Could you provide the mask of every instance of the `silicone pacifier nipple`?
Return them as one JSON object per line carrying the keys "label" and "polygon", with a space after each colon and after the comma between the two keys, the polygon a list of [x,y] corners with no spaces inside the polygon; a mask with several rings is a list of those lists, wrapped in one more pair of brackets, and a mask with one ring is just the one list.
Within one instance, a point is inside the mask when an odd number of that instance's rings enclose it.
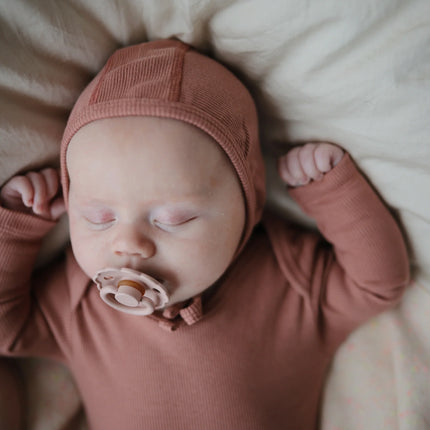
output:
{"label": "silicone pacifier nipple", "polygon": [[117,269],[107,268],[98,272],[94,278],[94,282],[96,283],[103,301],[110,306],[120,311],[137,315],[148,315],[154,312],[154,310],[163,308],[169,302],[169,295],[167,290],[164,285],[148,275],[128,268]]}

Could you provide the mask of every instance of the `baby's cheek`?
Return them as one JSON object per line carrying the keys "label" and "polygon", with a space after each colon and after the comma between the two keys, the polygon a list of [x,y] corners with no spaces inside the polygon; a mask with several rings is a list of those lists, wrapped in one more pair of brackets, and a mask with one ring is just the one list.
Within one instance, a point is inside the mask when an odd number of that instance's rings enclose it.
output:
{"label": "baby's cheek", "polygon": [[213,238],[210,241],[208,237],[207,240],[197,243],[195,245],[184,263],[188,268],[188,272],[194,278],[196,282],[203,283],[210,285],[220,277],[230,264],[232,257],[232,251],[229,250],[225,242],[220,241],[219,238]]}
{"label": "baby's cheek", "polygon": [[71,240],[73,252],[77,262],[86,275],[90,277],[93,277],[95,273],[99,270],[105,266],[102,261],[103,251],[97,244],[85,237],[79,235],[71,236]]}

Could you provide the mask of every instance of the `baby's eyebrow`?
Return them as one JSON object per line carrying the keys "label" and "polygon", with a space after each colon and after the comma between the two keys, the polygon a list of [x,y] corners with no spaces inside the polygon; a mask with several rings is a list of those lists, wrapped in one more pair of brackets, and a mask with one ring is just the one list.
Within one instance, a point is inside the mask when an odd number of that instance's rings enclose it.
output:
{"label": "baby's eyebrow", "polygon": [[78,196],[77,199],[78,204],[89,208],[100,209],[107,209],[113,206],[115,202],[100,200],[102,199],[88,197],[84,196]]}
{"label": "baby's eyebrow", "polygon": [[[136,205],[143,203],[148,206],[161,206],[180,207],[201,203],[205,198],[209,196],[211,192],[206,188],[201,188],[197,190],[184,193],[176,196],[170,200],[162,201],[156,198],[148,200],[142,199],[136,200]],[[93,209],[110,209],[115,207],[119,203],[114,201],[104,200],[98,198],[84,197],[84,196],[77,199],[78,205]]]}
{"label": "baby's eyebrow", "polygon": [[[195,202],[198,203],[212,195],[217,187],[207,184],[203,184],[194,184],[187,189],[183,190],[179,194],[175,191],[171,191],[172,197],[171,201],[174,203],[191,203]],[[77,203],[84,206],[99,208],[107,208],[114,207],[118,202],[115,200],[109,199],[107,195],[102,198],[92,195],[86,194],[85,190],[80,190],[75,193]],[[138,199],[136,199],[136,203],[143,200],[145,203],[150,205],[159,203],[160,199],[156,196],[151,196],[146,199],[144,195],[140,195]]]}

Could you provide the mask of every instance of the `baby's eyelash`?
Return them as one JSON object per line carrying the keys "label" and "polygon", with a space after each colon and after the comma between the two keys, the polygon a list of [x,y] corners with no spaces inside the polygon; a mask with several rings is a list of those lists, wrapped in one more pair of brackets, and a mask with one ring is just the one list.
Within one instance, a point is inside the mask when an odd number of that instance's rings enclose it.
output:
{"label": "baby's eyelash", "polygon": [[91,225],[94,228],[102,230],[107,228],[111,226],[115,221],[115,219],[114,218],[106,220],[100,221],[88,218],[89,217],[84,216],[85,221]]}
{"label": "baby's eyelash", "polygon": [[182,226],[196,219],[197,217],[198,216],[193,216],[187,218],[176,221],[161,220],[155,219],[153,221],[154,224],[163,229],[166,229],[178,227]]}
{"label": "baby's eyelash", "polygon": [[86,220],[88,222],[92,224],[99,225],[101,225],[113,222],[114,220],[115,219],[111,219],[106,221],[98,221],[92,220],[88,218],[84,217]]}

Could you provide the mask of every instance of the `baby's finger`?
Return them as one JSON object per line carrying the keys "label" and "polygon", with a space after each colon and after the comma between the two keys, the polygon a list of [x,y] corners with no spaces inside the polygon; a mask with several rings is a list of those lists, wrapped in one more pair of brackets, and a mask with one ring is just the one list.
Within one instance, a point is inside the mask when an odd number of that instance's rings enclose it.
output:
{"label": "baby's finger", "polygon": [[304,173],[300,165],[299,156],[300,147],[296,147],[291,150],[279,160],[279,173],[281,177],[288,185],[293,186],[301,185],[302,183],[306,182],[306,178]]}
{"label": "baby's finger", "polygon": [[52,220],[58,220],[64,212],[65,214],[66,209],[64,200],[62,196],[57,198],[51,203],[50,208],[50,216]]}
{"label": "baby's finger", "polygon": [[45,168],[47,169],[43,169],[40,173],[44,177],[46,185],[47,200],[51,200],[57,193],[59,189],[59,186],[60,182],[58,172],[53,168]]}
{"label": "baby's finger", "polygon": [[290,172],[288,166],[288,154],[285,154],[278,159],[278,172],[282,180],[287,184],[292,184],[290,183],[294,181],[294,178]]}
{"label": "baby's finger", "polygon": [[16,205],[18,200],[21,200],[22,204],[27,207],[31,207],[33,203],[34,194],[34,190],[30,180],[24,176],[16,176],[9,181],[2,189],[2,200],[11,200],[11,204],[12,203]]}
{"label": "baby's finger", "polygon": [[342,159],[344,152],[342,149],[332,144],[326,143],[320,143],[316,149],[314,155],[317,166],[321,172],[328,172]]}
{"label": "baby's finger", "polygon": [[317,146],[313,143],[308,143],[302,147],[299,153],[299,158],[301,167],[305,175],[307,176],[308,180],[312,179],[313,180],[320,180],[323,175],[316,165],[314,154]]}
{"label": "baby's finger", "polygon": [[302,185],[309,181],[306,176],[305,172],[304,172],[300,162],[300,154],[302,147],[299,146],[294,148],[288,152],[287,157],[287,162],[288,170],[293,179],[289,185],[295,186]]}
{"label": "baby's finger", "polygon": [[47,200],[48,202],[47,193],[47,185],[44,176],[39,173],[35,172],[29,172],[26,176],[30,181],[34,190],[33,205],[32,205],[34,213],[41,216],[46,216],[48,211]]}

